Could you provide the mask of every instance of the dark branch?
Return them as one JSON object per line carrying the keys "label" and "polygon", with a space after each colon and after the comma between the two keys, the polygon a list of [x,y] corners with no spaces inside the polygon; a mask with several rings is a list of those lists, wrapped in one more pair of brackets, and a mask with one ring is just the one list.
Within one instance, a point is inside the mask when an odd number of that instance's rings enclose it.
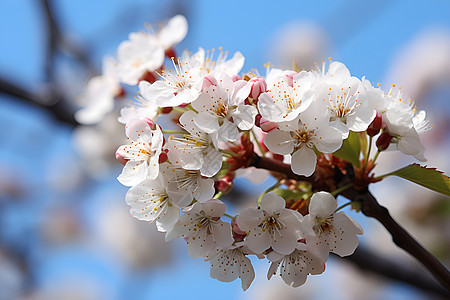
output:
{"label": "dark branch", "polygon": [[420,269],[416,267],[410,267],[395,261],[385,258],[374,253],[363,246],[359,245],[355,252],[352,255],[342,258],[336,255],[334,257],[352,263],[362,270],[374,273],[390,279],[409,284],[421,290],[432,292],[438,295],[446,297],[450,297],[450,292],[444,288]]}
{"label": "dark branch", "polygon": [[[450,290],[450,274],[446,267],[439,262],[433,255],[424,248],[403,228],[392,218],[387,209],[379,204],[367,188],[363,190],[357,190],[354,188],[350,188],[341,193],[343,196],[352,201],[356,201],[361,203],[361,210],[365,216],[376,218],[390,233],[395,244],[410,254],[423,264],[443,286]],[[253,166],[259,168],[263,168],[275,172],[282,173],[291,178],[297,180],[301,180],[298,175],[292,173],[289,165],[264,157],[260,157],[255,155]],[[342,174],[338,174],[339,182],[334,183],[337,186],[342,186],[355,181],[347,175],[342,177]],[[305,181],[311,182],[311,178],[305,178]]]}
{"label": "dark branch", "polygon": [[74,108],[69,108],[62,96],[58,94],[53,91],[49,95],[45,95],[45,96],[30,92],[0,77],[0,94],[8,95],[16,98],[20,100],[25,103],[33,105],[44,109],[50,112],[54,116],[56,120],[63,122],[72,126],[76,126],[80,124],[74,119]]}

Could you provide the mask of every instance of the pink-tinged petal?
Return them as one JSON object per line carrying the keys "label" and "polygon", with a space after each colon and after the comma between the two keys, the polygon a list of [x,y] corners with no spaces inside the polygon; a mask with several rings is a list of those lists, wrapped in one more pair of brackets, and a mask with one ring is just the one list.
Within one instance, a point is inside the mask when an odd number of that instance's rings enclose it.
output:
{"label": "pink-tinged petal", "polygon": [[226,210],[226,205],[221,201],[217,199],[211,199],[202,204],[202,209],[209,218],[215,218],[223,216]]}
{"label": "pink-tinged petal", "polygon": [[247,232],[248,232],[259,225],[263,219],[264,215],[262,211],[252,208],[248,208],[240,213],[236,218],[236,222],[241,230]]}
{"label": "pink-tinged petal", "polygon": [[260,208],[270,215],[273,215],[277,212],[285,208],[286,203],[284,199],[276,194],[271,192],[269,193],[268,193],[263,196]]}
{"label": "pink-tinged petal", "polygon": [[124,167],[121,174],[117,178],[120,183],[126,186],[133,186],[138,184],[144,180],[146,179],[148,173],[147,168],[148,170],[148,167],[145,161],[128,161]]}
{"label": "pink-tinged petal", "polygon": [[210,199],[214,196],[215,191],[214,186],[214,180],[213,180],[209,178],[207,179],[199,179],[199,185],[194,195],[197,201],[202,203]]}
{"label": "pink-tinged petal", "polygon": [[317,161],[317,157],[314,151],[310,148],[306,146],[303,146],[292,155],[291,166],[292,171],[296,174],[306,176],[310,176],[314,173],[316,166]]}
{"label": "pink-tinged petal", "polygon": [[217,116],[205,111],[200,111],[194,118],[194,122],[196,126],[204,132],[207,133],[212,133],[218,130],[219,130],[219,125]]}
{"label": "pink-tinged petal", "polygon": [[212,229],[213,238],[217,246],[221,248],[225,248],[231,245],[233,242],[232,232],[230,223],[228,223],[221,221],[217,221],[217,223],[211,223]]}
{"label": "pink-tinged petal", "polygon": [[324,219],[333,214],[337,207],[337,202],[335,198],[329,193],[325,192],[318,192],[312,195],[309,206],[309,213]]}
{"label": "pink-tinged petal", "polygon": [[259,227],[254,227],[256,228],[251,229],[245,241],[246,244],[249,249],[257,254],[262,253],[266,250],[271,247],[272,240],[270,236],[269,231],[265,230],[264,229]]}
{"label": "pink-tinged petal", "polygon": [[264,139],[264,143],[270,151],[274,152],[275,153],[283,155],[292,153],[294,150],[294,143],[291,136],[289,132],[283,131],[276,129],[267,134]]}

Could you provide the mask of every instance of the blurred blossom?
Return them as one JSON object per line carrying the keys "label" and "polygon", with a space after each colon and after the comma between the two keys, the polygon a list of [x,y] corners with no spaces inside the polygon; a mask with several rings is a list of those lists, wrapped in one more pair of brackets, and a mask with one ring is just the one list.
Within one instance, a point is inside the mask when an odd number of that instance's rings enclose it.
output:
{"label": "blurred blossom", "polygon": [[387,79],[391,82],[401,85],[408,94],[417,102],[424,100],[424,95],[432,88],[442,84],[450,84],[450,33],[447,29],[431,28],[419,33],[411,40],[403,46],[394,58],[393,63],[388,73]]}
{"label": "blurred blossom", "polygon": [[0,251],[0,300],[18,299],[24,287],[25,283],[25,279],[21,270],[18,265],[14,264],[11,259],[7,255]]}
{"label": "blurred blossom", "polygon": [[326,57],[329,52],[330,40],[326,32],[318,24],[310,22],[311,23],[296,21],[285,25],[278,30],[270,43],[271,47],[270,51],[271,53],[269,57],[274,59],[273,64],[276,66],[280,65],[284,67],[291,67],[294,61],[299,69],[309,70],[315,68],[315,64],[319,62]]}
{"label": "blurred blossom", "polygon": [[118,115],[116,112],[112,112],[105,117],[101,122],[95,125],[87,126],[79,126],[74,130],[73,137],[74,146],[81,157],[81,162],[84,169],[88,171],[89,174],[95,177],[100,177],[106,174],[115,166],[119,166],[114,155],[118,146],[122,144],[126,139],[123,125],[117,122]]}
{"label": "blurred blossom", "polygon": [[100,218],[97,224],[98,242],[104,244],[109,251],[114,254],[119,260],[123,260],[125,264],[131,267],[144,270],[162,264],[166,264],[172,260],[171,244],[165,243],[164,234],[157,231],[156,226],[150,226],[147,222],[143,222],[131,217],[130,213],[126,206],[122,203],[122,205],[116,202],[106,207],[102,214],[109,216],[106,218]]}

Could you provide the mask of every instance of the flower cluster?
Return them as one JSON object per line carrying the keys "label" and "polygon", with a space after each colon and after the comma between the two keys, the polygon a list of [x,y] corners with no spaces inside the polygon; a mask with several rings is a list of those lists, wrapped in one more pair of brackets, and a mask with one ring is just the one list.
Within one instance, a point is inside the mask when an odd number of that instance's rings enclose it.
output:
{"label": "flower cluster", "polygon": [[[271,263],[268,273],[268,279],[277,272],[288,285],[299,286],[305,282],[308,274],[322,274],[330,252],[343,256],[352,254],[358,245],[357,235],[363,234],[362,228],[342,211],[336,211],[337,203],[332,194],[315,190],[302,191],[303,210],[289,206],[283,193],[278,193],[282,187],[263,193],[258,203],[234,216],[226,213],[227,206],[219,198],[232,188],[232,182],[238,172],[245,169],[247,174],[254,174],[251,168],[253,153],[290,163],[292,172],[305,178],[315,174],[319,157],[326,157],[340,149],[351,134],[360,133],[372,143],[373,137],[379,152],[388,149],[397,149],[422,161],[426,158],[418,135],[429,128],[423,111],[417,113],[412,102],[406,99],[401,90],[393,87],[387,94],[367,80],[353,77],[344,64],[337,62],[324,63],[313,71],[285,70],[267,67],[265,77],[253,73],[239,74],[244,64],[244,56],[238,51],[231,58],[220,47],[218,52],[200,49],[194,54],[186,51],[179,57],[175,57],[174,45],[183,39],[187,31],[187,23],[183,16],[176,16],[156,33],[134,33],[120,45],[113,63],[115,72],[101,75],[116,78],[116,86],[106,79],[103,88],[118,91],[119,84],[138,85],[138,99],[121,110],[120,122],[124,124],[128,142],[117,149],[116,158],[125,166],[117,180],[130,188],[126,196],[126,202],[131,208],[131,214],[138,219],[156,223],[158,230],[165,233],[167,241],[182,237],[186,242],[189,255],[194,258],[202,257],[211,263],[211,277],[227,282],[240,278],[244,291],[249,287],[255,275],[249,255],[268,259]],[[169,116],[177,122],[178,130],[166,130],[156,123],[159,118]],[[91,106],[80,112],[83,116],[98,115]],[[171,60],[172,69],[164,65],[164,54]],[[104,108],[112,105],[98,104]]]}

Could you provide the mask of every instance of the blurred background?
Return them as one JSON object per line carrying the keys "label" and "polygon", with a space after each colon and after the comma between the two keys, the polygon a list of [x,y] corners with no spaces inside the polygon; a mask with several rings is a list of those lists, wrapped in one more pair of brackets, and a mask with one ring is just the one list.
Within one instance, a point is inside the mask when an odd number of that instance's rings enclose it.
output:
{"label": "blurred background", "polygon": [[[103,56],[114,54],[120,42],[127,39],[129,32],[142,30],[146,22],[155,24],[178,13],[185,14],[189,23],[189,33],[177,49],[196,51],[199,46],[208,49],[222,46],[231,52],[241,51],[246,58],[243,73],[256,69],[265,75],[264,64],[270,62],[276,67],[291,68],[293,60],[301,68],[308,69],[327,57],[345,63],[353,75],[366,78],[388,89],[391,83],[400,84],[416,103],[418,109],[425,109],[434,128],[422,136],[429,167],[436,167],[449,175],[450,128],[450,1],[360,1],[348,0],[320,1],[321,5],[308,1],[194,1],[108,0],[97,1],[43,0],[0,1],[0,299],[208,299],[368,299],[443,299],[439,286],[420,265],[392,244],[390,237],[382,226],[351,211],[345,210],[363,225],[365,232],[359,250],[349,259],[330,258],[325,274],[309,277],[306,284],[296,289],[289,288],[278,278],[266,281],[268,262],[253,259],[256,278],[249,290],[243,294],[239,281],[221,283],[209,277],[209,262],[189,258],[183,240],[164,243],[164,237],[153,226],[132,218],[124,199],[127,189],[115,180],[123,167],[114,160],[115,149],[124,141],[123,126],[118,123],[116,110],[99,123],[91,126],[80,125],[73,118],[85,83],[92,76],[100,73]],[[382,205],[387,206],[395,218],[444,263],[450,264],[450,204],[448,198],[399,179],[389,178],[371,188]],[[235,190],[226,197],[236,207],[253,204],[259,192],[271,184],[271,179],[249,190],[246,178],[235,181]],[[413,158],[396,153],[383,153],[374,172],[381,174],[414,162]]]}

